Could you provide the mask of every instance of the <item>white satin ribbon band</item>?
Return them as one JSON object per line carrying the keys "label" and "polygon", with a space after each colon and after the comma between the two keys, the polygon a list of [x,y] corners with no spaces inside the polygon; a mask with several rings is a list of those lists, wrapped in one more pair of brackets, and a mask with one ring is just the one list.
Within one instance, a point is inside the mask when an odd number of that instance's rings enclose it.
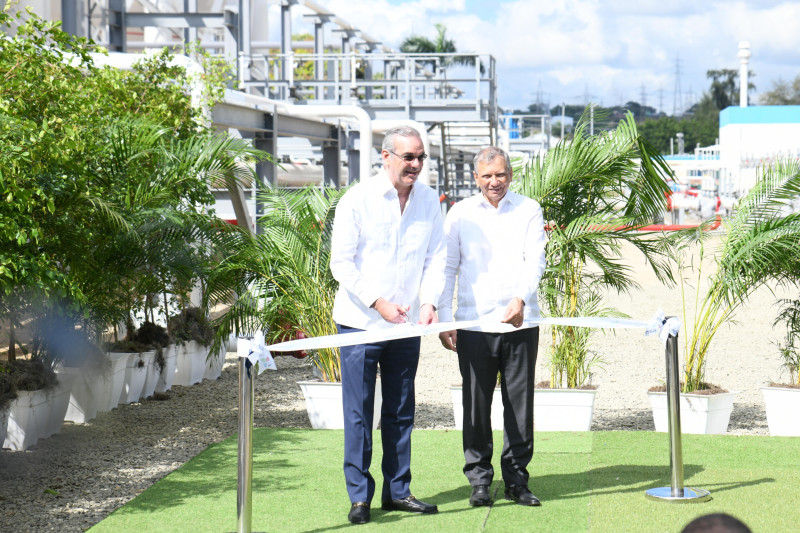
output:
{"label": "white satin ribbon band", "polygon": [[435,334],[450,330],[465,329],[495,333],[504,333],[544,325],[550,325],[612,329],[624,328],[631,329],[645,329],[645,336],[658,335],[664,345],[669,335],[677,335],[682,324],[675,316],[666,320],[662,310],[658,310],[649,321],[640,321],[601,317],[553,317],[529,319],[519,328],[499,322],[487,322],[479,320],[436,323],[425,326],[407,323],[376,329],[286,341],[266,346],[263,334],[259,332],[250,342],[249,349],[240,351],[240,357],[247,357],[253,365],[259,362],[259,373],[267,368],[276,369],[271,352],[312,350],[378,342]]}

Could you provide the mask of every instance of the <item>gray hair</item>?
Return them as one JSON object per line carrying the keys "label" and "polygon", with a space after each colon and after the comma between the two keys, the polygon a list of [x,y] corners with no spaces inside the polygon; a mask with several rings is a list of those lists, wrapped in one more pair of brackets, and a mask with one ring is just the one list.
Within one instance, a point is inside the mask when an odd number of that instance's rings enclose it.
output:
{"label": "gray hair", "polygon": [[420,134],[414,127],[404,125],[393,127],[386,131],[382,145],[382,150],[391,151],[395,151],[395,142],[394,144],[395,137],[415,137],[422,142]]}
{"label": "gray hair", "polygon": [[477,172],[478,163],[489,163],[498,157],[502,157],[505,163],[506,171],[511,173],[511,164],[509,156],[503,149],[494,146],[490,146],[483,149],[476,154],[473,160],[473,168],[474,172]]}

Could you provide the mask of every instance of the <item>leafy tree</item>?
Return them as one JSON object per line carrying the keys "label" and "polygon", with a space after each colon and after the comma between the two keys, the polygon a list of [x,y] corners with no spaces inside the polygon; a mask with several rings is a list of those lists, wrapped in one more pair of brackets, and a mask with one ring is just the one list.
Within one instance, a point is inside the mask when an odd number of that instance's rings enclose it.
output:
{"label": "leafy tree", "polygon": [[[66,35],[53,23],[31,16],[18,25],[15,37],[0,40],[0,72],[4,73],[0,91],[0,196],[0,237],[4,245],[0,248],[0,316],[10,323],[9,360],[16,356],[14,331],[34,300],[56,296],[78,302],[83,300],[79,285],[64,272],[57,255],[47,253],[48,244],[60,243],[61,248],[71,243],[59,233],[65,222],[63,210],[72,205],[79,223],[94,199],[86,192],[85,154],[92,150],[97,137],[80,124],[94,121],[91,95],[74,89],[82,84],[85,66],[91,64],[89,53],[93,49],[85,40]],[[22,12],[13,17],[4,11],[0,15],[0,25],[10,27],[23,18]],[[72,54],[67,62],[66,49]]]}
{"label": "leafy tree", "polygon": [[732,105],[734,101],[738,101],[738,83],[737,85],[738,72],[733,69],[722,69],[718,70],[707,70],[707,78],[711,79],[710,94],[711,99],[718,110],[724,109]]}
{"label": "leafy tree", "polygon": [[773,84],[772,90],[766,92],[760,96],[759,101],[760,105],[800,105],[800,74],[790,82],[779,79]]}
{"label": "leafy tree", "polygon": [[671,149],[675,150],[674,141],[678,132],[683,133],[686,150],[691,153],[695,146],[709,146],[715,144],[719,135],[719,111],[709,93],[705,93],[699,102],[693,106],[685,116],[681,117],[663,116],[645,120],[639,127],[642,134],[661,154],[669,154]]}
{"label": "leafy tree", "polygon": [[[162,288],[168,279],[175,285],[190,269],[194,274],[208,270],[208,248],[187,243],[215,242],[221,225],[205,211],[213,199],[208,189],[211,179],[235,180],[252,168],[242,164],[262,155],[237,141],[214,135],[205,124],[203,114],[191,101],[189,74],[172,64],[166,52],[150,57],[129,72],[94,67],[91,52],[103,52],[91,42],[65,34],[55,22],[44,21],[29,11],[26,17],[0,13],[0,25],[17,28],[14,36],[0,41],[0,72],[4,73],[0,91],[0,239],[0,318],[10,324],[9,358],[15,358],[15,329],[23,318],[35,313],[58,313],[99,326],[113,321],[129,309],[118,293],[127,290],[126,296],[150,294],[150,287]],[[209,69],[203,88],[210,100],[222,94],[216,84],[224,75],[224,65]]]}
{"label": "leafy tree", "polygon": [[[732,105],[736,105],[739,100],[739,74],[737,70],[733,69],[707,70],[707,78],[712,80],[709,91],[710,97],[716,107],[720,111]],[[752,82],[748,81],[748,92],[756,88]],[[754,79],[755,74],[749,71],[748,80]]]}

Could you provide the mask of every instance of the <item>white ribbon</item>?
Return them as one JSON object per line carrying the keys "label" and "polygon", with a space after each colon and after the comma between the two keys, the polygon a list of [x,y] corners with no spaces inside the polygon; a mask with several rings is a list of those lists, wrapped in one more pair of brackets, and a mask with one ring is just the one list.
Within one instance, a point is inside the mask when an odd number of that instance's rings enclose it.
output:
{"label": "white ribbon", "polygon": [[676,335],[680,328],[680,321],[674,317],[665,322],[663,311],[659,310],[649,321],[640,321],[602,317],[578,317],[566,318],[554,317],[527,319],[520,328],[515,328],[511,324],[478,320],[436,323],[425,326],[407,323],[367,330],[287,341],[266,346],[265,350],[273,352],[322,349],[378,342],[435,334],[450,330],[465,329],[496,333],[505,333],[541,325],[551,325],[613,329],[623,328],[636,329],[645,329],[645,336],[658,335],[664,343],[670,334]]}
{"label": "white ribbon", "polygon": [[257,368],[257,374],[261,374],[265,369],[277,370],[274,359],[269,349],[266,345],[264,336],[262,332],[258,331],[253,338],[240,337],[238,340],[238,353],[240,358],[243,357],[247,358],[252,365]]}

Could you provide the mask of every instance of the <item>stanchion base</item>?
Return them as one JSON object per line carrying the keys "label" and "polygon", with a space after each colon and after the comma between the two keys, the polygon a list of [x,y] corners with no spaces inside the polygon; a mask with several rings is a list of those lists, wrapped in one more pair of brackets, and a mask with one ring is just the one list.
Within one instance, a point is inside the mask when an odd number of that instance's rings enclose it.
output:
{"label": "stanchion base", "polygon": [[664,501],[676,503],[696,503],[708,501],[712,498],[708,490],[684,487],[682,496],[674,496],[671,487],[659,487],[646,490],[646,498],[653,500]]}

